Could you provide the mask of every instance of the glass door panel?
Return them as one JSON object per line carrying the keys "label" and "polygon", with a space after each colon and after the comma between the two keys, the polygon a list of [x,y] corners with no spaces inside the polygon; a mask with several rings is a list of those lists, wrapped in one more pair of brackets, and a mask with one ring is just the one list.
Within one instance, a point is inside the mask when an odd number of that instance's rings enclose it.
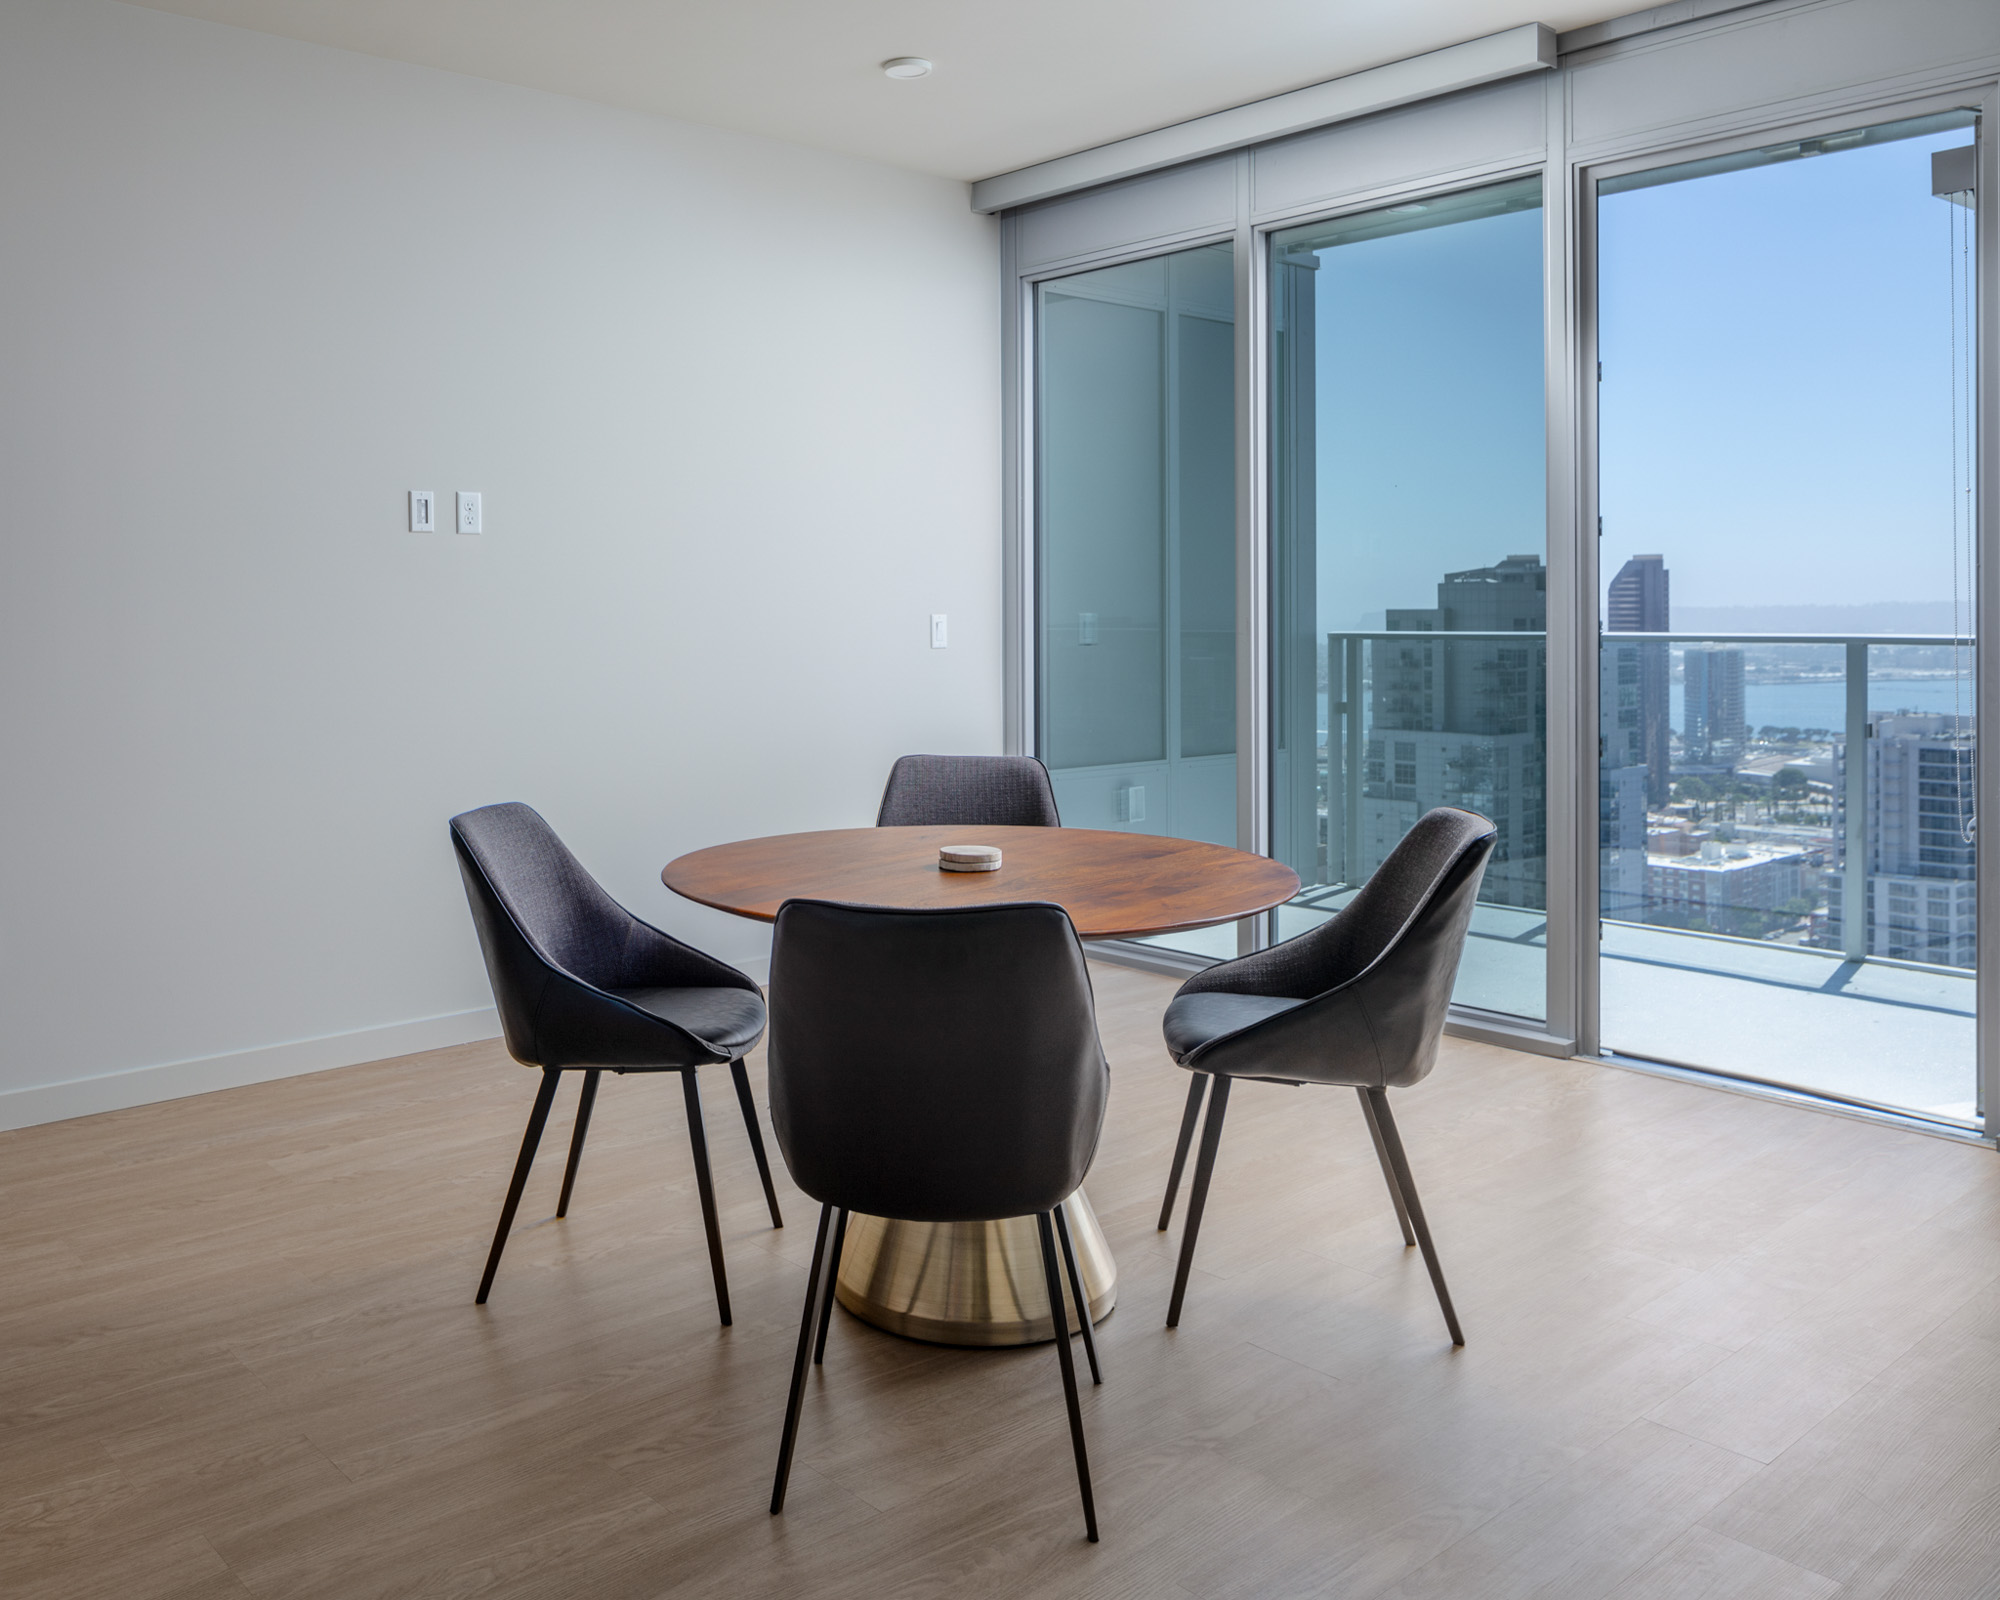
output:
{"label": "glass door panel", "polygon": [[1973,403],[1972,115],[1965,113],[1863,128],[1600,182],[1597,205],[1601,574],[1601,1036],[1604,1048],[1969,1124],[1977,1118],[1974,1063]]}
{"label": "glass door panel", "polygon": [[[1048,764],[1064,824],[1236,843],[1236,518],[1233,246],[1218,244],[1042,282],[1036,290],[1036,424],[1038,572],[1038,748]],[[1163,941],[1209,954],[1235,955],[1235,930],[1226,927]]]}
{"label": "glass door panel", "polygon": [[1458,1003],[1539,1020],[1546,1014],[1546,552],[1543,229],[1539,179],[1529,178],[1290,229],[1272,237],[1273,853],[1299,872],[1305,890],[1278,914],[1280,936],[1291,937],[1343,906],[1426,808],[1459,805],[1492,817],[1500,830],[1454,993]]}

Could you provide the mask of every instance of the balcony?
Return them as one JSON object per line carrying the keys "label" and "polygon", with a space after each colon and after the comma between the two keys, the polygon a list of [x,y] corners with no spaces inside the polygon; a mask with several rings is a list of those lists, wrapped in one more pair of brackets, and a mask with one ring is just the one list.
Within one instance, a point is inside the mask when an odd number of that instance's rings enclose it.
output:
{"label": "balcony", "polygon": [[[1621,632],[1603,634],[1604,764],[1601,787],[1600,1035],[1609,1050],[1955,1123],[1975,1122],[1971,687],[1968,636]],[[1546,791],[1522,792],[1541,775],[1543,633],[1469,631],[1329,633],[1320,662],[1316,859],[1293,861],[1310,886],[1279,916],[1282,934],[1296,934],[1342,906],[1380,858],[1395,812],[1436,804],[1464,804],[1502,818],[1504,861],[1476,915],[1456,995],[1460,1004],[1513,1015],[1540,1015],[1546,970]],[[1626,646],[1665,664],[1693,648],[1707,706],[1689,707],[1677,681],[1665,706],[1648,706]],[[1643,727],[1650,714],[1673,723],[1668,793],[1647,804]],[[1526,645],[1538,670],[1509,686],[1506,670]],[[1774,723],[1759,707],[1799,712]],[[1296,854],[1308,831],[1287,829]]]}

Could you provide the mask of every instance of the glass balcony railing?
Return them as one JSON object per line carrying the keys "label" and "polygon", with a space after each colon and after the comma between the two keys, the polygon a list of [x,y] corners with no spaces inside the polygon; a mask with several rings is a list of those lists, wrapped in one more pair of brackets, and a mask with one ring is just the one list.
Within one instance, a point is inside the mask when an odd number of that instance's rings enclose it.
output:
{"label": "glass balcony railing", "polygon": [[[1974,713],[1969,636],[1607,632],[1600,636],[1600,845],[1604,919],[1828,950],[1850,961],[1897,960],[1968,970],[1974,966]],[[1643,839],[1633,819],[1634,767],[1646,772]],[[1665,725],[1666,773],[1647,738],[1660,719]],[[1648,686],[1648,654],[1667,660]]]}

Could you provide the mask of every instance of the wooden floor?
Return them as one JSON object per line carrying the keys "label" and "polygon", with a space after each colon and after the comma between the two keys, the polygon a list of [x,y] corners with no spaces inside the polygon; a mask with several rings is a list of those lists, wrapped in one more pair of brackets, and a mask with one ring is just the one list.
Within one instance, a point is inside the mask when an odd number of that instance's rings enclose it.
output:
{"label": "wooden floor", "polygon": [[1415,1252],[1405,1252],[1351,1093],[1254,1085],[1238,1088],[1183,1326],[1162,1328],[1176,1238],[1152,1226],[1186,1081],[1157,1042],[1165,979],[1096,969],[1114,1094],[1089,1192],[1121,1264],[1120,1306],[1100,1329],[1107,1383],[1083,1397],[1104,1542],[1084,1543],[1053,1353],[952,1351],[895,1340],[838,1314],[824,1372],[811,1383],[787,1514],[765,1511],[814,1214],[781,1179],[788,1227],[770,1230],[725,1073],[705,1079],[737,1325],[717,1328],[676,1083],[607,1077],[570,1219],[551,1220],[575,1087],[566,1084],[489,1307],[470,1303],[534,1081],[491,1045],[470,1046],[0,1135],[0,1594],[27,1597],[614,1596],[1623,1597],[1627,1600],[2000,1595],[2000,1160],[1991,1152],[1607,1069],[1452,1043],[1432,1079],[1395,1102],[1470,1342],[1453,1352]]}

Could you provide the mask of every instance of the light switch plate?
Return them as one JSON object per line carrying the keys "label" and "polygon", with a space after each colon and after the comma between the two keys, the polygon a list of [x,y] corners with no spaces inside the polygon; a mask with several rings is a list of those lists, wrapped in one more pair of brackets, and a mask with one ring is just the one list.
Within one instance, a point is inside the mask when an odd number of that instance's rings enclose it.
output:
{"label": "light switch plate", "polygon": [[435,496],[432,490],[412,490],[409,494],[409,529],[413,532],[435,532]]}
{"label": "light switch plate", "polygon": [[947,615],[942,613],[933,613],[930,620],[931,632],[931,648],[936,649],[946,648],[948,643],[947,622]]}
{"label": "light switch plate", "polygon": [[461,534],[480,534],[482,530],[482,497],[479,491],[459,491],[456,498],[457,506],[457,532]]}

